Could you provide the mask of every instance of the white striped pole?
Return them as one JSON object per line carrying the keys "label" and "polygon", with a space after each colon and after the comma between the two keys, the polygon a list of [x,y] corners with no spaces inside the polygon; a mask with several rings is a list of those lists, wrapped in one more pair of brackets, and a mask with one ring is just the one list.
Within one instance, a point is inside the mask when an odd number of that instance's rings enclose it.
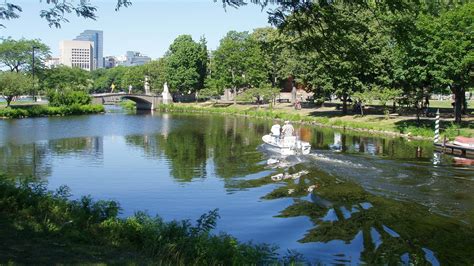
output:
{"label": "white striped pole", "polygon": [[435,129],[434,143],[438,143],[439,141],[439,130],[440,118],[439,120],[440,116],[439,109],[438,109],[436,114]]}

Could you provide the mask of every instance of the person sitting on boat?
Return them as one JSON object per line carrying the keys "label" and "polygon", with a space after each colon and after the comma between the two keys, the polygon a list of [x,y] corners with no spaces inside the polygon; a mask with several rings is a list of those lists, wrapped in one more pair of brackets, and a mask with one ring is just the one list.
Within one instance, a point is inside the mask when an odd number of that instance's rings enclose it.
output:
{"label": "person sitting on boat", "polygon": [[294,135],[295,130],[293,126],[291,125],[289,121],[284,121],[285,125],[282,127],[282,131],[283,137],[290,137]]}
{"label": "person sitting on boat", "polygon": [[271,127],[271,133],[274,138],[276,143],[279,141],[280,136],[281,132],[281,128],[280,124],[277,123],[275,124]]}

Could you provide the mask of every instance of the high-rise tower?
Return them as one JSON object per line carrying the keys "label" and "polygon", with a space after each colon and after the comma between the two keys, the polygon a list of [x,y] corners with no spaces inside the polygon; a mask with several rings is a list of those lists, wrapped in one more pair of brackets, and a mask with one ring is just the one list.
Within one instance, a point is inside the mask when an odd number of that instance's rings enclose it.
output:
{"label": "high-rise tower", "polygon": [[94,63],[94,69],[99,68],[103,68],[104,66],[103,49],[103,31],[97,30],[85,30],[85,31],[75,38],[75,40],[89,41],[94,43],[93,49],[94,55],[93,53]]}

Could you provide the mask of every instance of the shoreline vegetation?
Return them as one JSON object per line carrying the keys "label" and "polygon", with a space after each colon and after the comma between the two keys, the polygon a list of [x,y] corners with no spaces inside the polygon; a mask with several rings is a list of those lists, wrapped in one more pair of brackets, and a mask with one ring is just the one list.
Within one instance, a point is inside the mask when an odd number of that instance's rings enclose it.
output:
{"label": "shoreline vegetation", "polygon": [[[428,120],[422,120],[421,124],[417,126],[415,117],[410,117],[396,118],[376,116],[377,117],[352,115],[345,116],[333,115],[328,116],[324,115],[318,116],[318,114],[298,111],[289,109],[281,109],[252,105],[237,105],[221,106],[218,104],[206,102],[207,103],[176,103],[168,105],[161,105],[155,110],[163,112],[200,113],[221,114],[228,114],[276,120],[287,120],[298,123],[362,132],[367,132],[380,135],[396,136],[414,139],[432,140],[434,136],[434,119]],[[474,137],[474,123],[467,121],[466,126],[460,127],[447,121],[441,121],[441,140],[445,135],[447,139],[451,139],[459,135],[469,137]]]}
{"label": "shoreline vegetation", "polygon": [[61,116],[74,115],[94,114],[101,113],[105,112],[104,106],[100,105],[92,104],[87,104],[83,105],[77,104],[66,106],[56,106],[38,105],[20,106],[16,106],[9,108],[0,108],[0,119],[24,118],[35,117]]}
{"label": "shoreline vegetation", "polygon": [[241,243],[234,237],[224,233],[215,234],[211,232],[215,227],[219,215],[217,209],[204,214],[194,223],[188,220],[178,221],[165,221],[158,216],[153,217],[144,212],[138,212],[131,217],[119,218],[120,206],[116,201],[93,200],[89,195],[75,200],[70,199],[70,191],[65,185],[53,192],[47,190],[45,184],[28,182],[24,180],[15,182],[0,174],[0,240],[0,263],[40,264],[85,263],[132,263],[138,261],[149,263],[187,265],[238,265],[284,263],[292,263],[297,257],[290,254],[282,259],[277,258],[276,246],[265,244]]}

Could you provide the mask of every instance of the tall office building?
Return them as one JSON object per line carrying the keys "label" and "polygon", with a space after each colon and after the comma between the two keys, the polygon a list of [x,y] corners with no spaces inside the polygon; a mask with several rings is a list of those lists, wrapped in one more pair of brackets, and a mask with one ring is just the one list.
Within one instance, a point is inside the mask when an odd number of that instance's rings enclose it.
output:
{"label": "tall office building", "polygon": [[85,30],[85,31],[75,38],[75,40],[89,41],[94,43],[93,44],[94,52],[93,56],[94,60],[94,65],[95,65],[94,69],[102,68],[104,67],[103,48],[103,31],[95,30]]}
{"label": "tall office building", "polygon": [[75,40],[71,41],[68,40],[60,42],[60,64],[67,66],[74,67],[78,67],[88,71],[94,70],[95,66],[93,58],[94,51],[93,47],[95,43],[88,41],[79,41]]}

